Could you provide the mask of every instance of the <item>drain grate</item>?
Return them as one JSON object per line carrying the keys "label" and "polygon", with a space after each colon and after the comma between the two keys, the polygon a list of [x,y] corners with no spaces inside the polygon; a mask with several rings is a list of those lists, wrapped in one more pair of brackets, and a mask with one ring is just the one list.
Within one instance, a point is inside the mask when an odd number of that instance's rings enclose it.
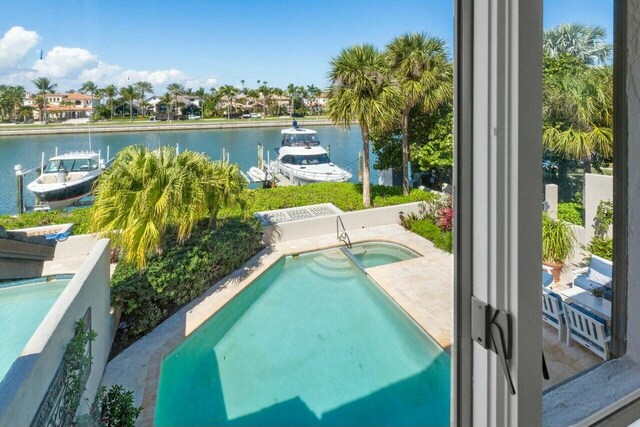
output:
{"label": "drain grate", "polygon": [[260,221],[264,225],[270,225],[320,217],[338,215],[344,212],[334,205],[330,203],[291,208],[259,212],[254,213],[254,217]]}

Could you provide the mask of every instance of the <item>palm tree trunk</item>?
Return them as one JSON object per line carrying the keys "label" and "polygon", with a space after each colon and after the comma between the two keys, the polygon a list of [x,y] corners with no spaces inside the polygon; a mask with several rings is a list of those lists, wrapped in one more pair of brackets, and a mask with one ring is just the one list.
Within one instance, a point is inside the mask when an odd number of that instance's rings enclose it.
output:
{"label": "palm tree trunk", "polygon": [[584,156],[582,160],[583,167],[583,171],[586,175],[586,173],[591,173],[591,160],[590,156]]}
{"label": "palm tree trunk", "polygon": [[369,153],[369,130],[366,124],[361,124],[362,133],[363,149],[363,207],[371,207],[370,181],[370,176]]}
{"label": "palm tree trunk", "polygon": [[111,120],[113,120],[114,115],[114,111],[113,100],[114,99],[110,98],[111,115]]}
{"label": "palm tree trunk", "polygon": [[217,227],[217,222],[218,208],[215,208],[212,212],[209,221],[209,227],[212,229],[216,229]]}
{"label": "palm tree trunk", "polygon": [[408,132],[408,128],[409,116],[410,110],[406,109],[402,112],[402,159],[403,193],[406,197],[410,192],[409,173],[409,153]]}
{"label": "palm tree trunk", "polygon": [[43,103],[44,107],[44,119],[45,125],[48,124],[47,111],[47,106],[46,93],[43,94],[44,99]]}

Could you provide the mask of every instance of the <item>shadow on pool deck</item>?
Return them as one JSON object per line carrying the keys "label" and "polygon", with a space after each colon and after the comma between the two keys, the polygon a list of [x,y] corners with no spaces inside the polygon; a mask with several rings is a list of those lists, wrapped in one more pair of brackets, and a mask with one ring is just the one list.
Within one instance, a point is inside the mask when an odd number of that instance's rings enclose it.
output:
{"label": "shadow on pool deck", "polygon": [[[299,396],[258,410],[250,414],[231,419],[228,416],[216,357],[211,358],[212,364],[205,374],[213,379],[206,390],[194,390],[186,380],[180,384],[171,384],[170,395],[158,396],[155,421],[155,426],[205,426],[209,425],[224,426],[337,426],[372,425],[414,426],[418,425],[441,426],[449,425],[450,415],[449,401],[450,395],[448,376],[443,384],[433,384],[433,370],[441,369],[450,362],[449,356],[443,353],[425,369],[417,374],[377,390],[364,397],[346,403],[337,408],[325,413],[319,418]],[[197,401],[197,394],[209,396],[205,402]],[[427,390],[439,390],[438,395],[430,394]],[[247,384],[247,387],[261,387],[261,384]],[[424,393],[416,393],[416,390],[424,390]],[[182,396],[192,396],[188,399],[182,399]]]}

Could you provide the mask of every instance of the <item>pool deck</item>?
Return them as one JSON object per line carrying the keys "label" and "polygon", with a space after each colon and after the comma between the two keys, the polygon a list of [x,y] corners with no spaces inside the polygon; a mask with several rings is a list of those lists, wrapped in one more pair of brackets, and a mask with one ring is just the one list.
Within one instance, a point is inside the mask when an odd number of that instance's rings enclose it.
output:
{"label": "pool deck", "polygon": [[[120,384],[135,393],[135,403],[144,407],[137,424],[141,426],[153,425],[161,362],[164,355],[170,351],[262,273],[283,256],[329,248],[343,246],[334,233],[312,238],[283,242],[266,248],[237,270],[214,285],[201,296],[187,305],[109,362],[103,375],[103,385]],[[423,256],[417,258],[367,269],[367,274],[426,332],[445,350],[449,351],[452,340],[453,314],[453,292],[452,283],[453,259],[452,255],[437,249],[430,242],[398,225],[381,226],[349,231],[349,235],[353,244],[368,241],[385,241],[404,245]]]}

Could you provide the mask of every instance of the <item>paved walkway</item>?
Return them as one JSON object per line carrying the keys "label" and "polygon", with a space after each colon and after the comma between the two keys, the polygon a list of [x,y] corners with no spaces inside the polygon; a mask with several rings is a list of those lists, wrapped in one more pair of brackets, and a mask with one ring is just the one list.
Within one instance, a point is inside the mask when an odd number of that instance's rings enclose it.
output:
{"label": "paved walkway", "polygon": [[[264,250],[231,275],[217,283],[200,297],[186,306],[112,360],[106,367],[103,379],[103,385],[121,384],[126,388],[134,391],[136,404],[142,404],[144,409],[137,425],[153,425],[154,414],[162,357],[173,348],[282,256],[332,247],[342,246],[335,234],[308,239],[298,240],[279,243]],[[366,270],[370,276],[428,333],[445,349],[449,349],[452,338],[453,312],[453,300],[452,278],[453,256],[434,248],[430,242],[406,230],[397,224],[349,231],[353,243],[373,240],[387,241],[404,245],[419,253],[422,257]]]}

